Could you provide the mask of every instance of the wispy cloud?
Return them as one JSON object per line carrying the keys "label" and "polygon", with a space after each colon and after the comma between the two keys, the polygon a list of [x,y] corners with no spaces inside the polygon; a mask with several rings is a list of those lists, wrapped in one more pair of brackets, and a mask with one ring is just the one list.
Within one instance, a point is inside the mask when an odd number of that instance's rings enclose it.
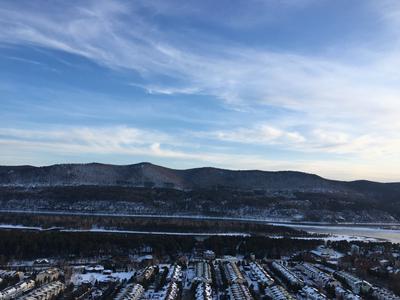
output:
{"label": "wispy cloud", "polygon": [[[127,68],[140,72],[144,78],[161,75],[173,78],[174,82],[163,85],[147,84],[148,92],[172,94],[201,92],[209,94],[234,105],[249,105],[253,102],[266,103],[308,112],[311,116],[315,113],[327,115],[333,109],[338,117],[349,118],[375,114],[377,110],[383,114],[390,111],[393,115],[398,113],[397,99],[399,94],[398,83],[395,78],[389,83],[385,74],[389,75],[387,56],[374,53],[372,48],[369,53],[353,50],[352,54],[361,63],[354,63],[341,56],[306,55],[253,49],[243,46],[232,46],[224,47],[224,42],[208,44],[208,51],[197,52],[194,47],[189,48],[181,41],[175,43],[175,37],[162,32],[141,14],[140,8],[145,5],[139,2],[135,5],[112,1],[96,1],[93,5],[81,6],[63,6],[63,16],[59,13],[52,14],[34,9],[28,10],[22,15],[13,7],[0,10],[3,25],[0,36],[3,42],[16,43],[30,43],[61,50],[84,56],[104,65],[116,68]],[[394,57],[390,60],[392,71],[399,67],[399,60]],[[165,7],[159,2],[160,7],[151,6],[155,13],[162,14]]]}
{"label": "wispy cloud", "polygon": [[[47,5],[46,9],[41,9],[34,3],[25,6],[23,15],[18,3],[3,3],[0,8],[0,45],[31,45],[58,50],[87,58],[102,66],[118,71],[130,71],[140,75],[140,82],[127,81],[153,95],[183,96],[206,95],[230,109],[243,111],[243,125],[229,124],[193,134],[199,144],[207,138],[223,143],[230,142],[252,145],[270,145],[306,153],[332,153],[340,155],[350,154],[377,166],[377,161],[400,156],[399,134],[400,126],[400,64],[399,45],[389,38],[399,37],[398,18],[400,7],[396,1],[383,1],[378,4],[368,1],[365,5],[370,6],[369,17],[378,21],[384,28],[384,35],[366,41],[356,36],[352,45],[331,44],[321,32],[321,40],[327,41],[324,50],[317,52],[274,49],[263,45],[253,46],[224,39],[221,33],[181,27],[163,28],[163,18],[183,18],[188,23],[188,19],[197,19],[203,16],[204,5],[190,2],[178,5],[167,5],[162,1],[137,1],[133,2],[111,1],[90,1]],[[231,157],[209,152],[203,153],[178,149],[177,135],[167,137],[162,131],[155,133],[145,129],[120,128],[106,129],[80,128],[67,133],[50,131],[36,132],[31,136],[44,136],[40,141],[25,135],[30,133],[8,133],[14,137],[6,139],[3,131],[3,143],[35,143],[39,146],[54,147],[62,145],[63,149],[138,154],[147,154],[216,163],[236,159],[239,155]],[[210,23],[233,30],[255,28],[269,22],[280,22],[272,12],[276,10],[270,2],[263,3],[256,1],[244,7],[243,13],[233,12],[225,17],[212,10],[208,16]],[[253,119],[245,114],[249,111],[283,109],[291,112],[270,119]],[[279,7],[294,10],[314,5],[314,1],[279,1]],[[261,155],[251,161],[267,165]],[[253,165],[247,157],[240,156],[241,162]],[[269,11],[268,18],[262,18]]]}
{"label": "wispy cloud", "polygon": [[194,87],[166,87],[154,85],[146,85],[134,83],[130,83],[129,85],[136,87],[138,87],[144,89],[147,93],[152,94],[172,95],[181,94],[185,95],[200,94],[201,92],[198,88]]}
{"label": "wispy cloud", "polygon": [[[291,161],[279,159],[269,159],[261,155],[251,155],[231,153],[209,149],[196,150],[192,146],[189,151],[183,147],[177,147],[181,142],[174,137],[156,132],[147,132],[140,129],[121,126],[120,127],[98,128],[81,128],[77,127],[42,131],[38,130],[0,129],[0,153],[7,164],[20,164],[25,161],[20,157],[20,153],[29,153],[29,158],[39,161],[44,152],[48,155],[75,157],[78,162],[81,155],[103,159],[110,154],[120,156],[118,162],[127,163],[138,162],[131,158],[139,156],[144,158],[161,159],[166,158],[186,162],[182,165],[190,167],[195,167],[207,165],[235,169],[293,170],[324,174],[328,177],[342,179],[365,178],[367,175],[369,179],[388,180],[394,176],[400,175],[398,169],[393,165],[383,163],[385,167],[385,172],[380,171],[379,164],[369,161],[360,162],[325,160],[306,160],[298,159]],[[346,167],[349,163],[353,164],[351,170]],[[28,159],[27,163],[31,163]]]}
{"label": "wispy cloud", "polygon": [[375,133],[371,133],[359,135],[349,132],[318,128],[319,129],[303,130],[301,133],[296,131],[273,127],[267,124],[259,124],[250,128],[239,128],[231,130],[219,131],[200,133],[200,136],[206,136],[214,139],[247,145],[257,145],[278,146],[282,149],[295,151],[301,153],[319,153],[345,155],[352,155],[367,160],[391,160],[397,163],[397,158],[399,154],[400,140],[397,134],[393,134],[379,135]]}
{"label": "wispy cloud", "polygon": [[130,128],[123,126],[116,127],[97,128],[81,127],[64,128],[59,130],[36,130],[14,129],[10,128],[4,129],[0,129],[0,138],[4,141],[22,141],[26,143],[33,143],[45,144],[49,147],[54,147],[51,145],[56,145],[67,150],[96,152],[113,153],[113,152],[120,153],[136,147],[146,146],[150,146],[154,144],[158,144],[167,140],[174,140],[162,133],[134,128]]}
{"label": "wispy cloud", "polygon": [[285,131],[281,129],[264,124],[261,124],[252,128],[240,128],[235,130],[221,131],[212,132],[207,134],[211,136],[220,140],[227,141],[250,144],[262,144],[271,145],[276,144],[287,145],[289,148],[291,145],[305,142],[305,138],[299,133],[294,131]]}

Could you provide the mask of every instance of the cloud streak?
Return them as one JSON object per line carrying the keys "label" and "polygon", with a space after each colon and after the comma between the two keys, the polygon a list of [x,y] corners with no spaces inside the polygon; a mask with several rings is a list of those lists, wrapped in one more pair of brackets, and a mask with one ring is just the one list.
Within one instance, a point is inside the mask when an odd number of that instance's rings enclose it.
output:
{"label": "cloud streak", "polygon": [[[20,164],[20,153],[28,152],[36,161],[44,154],[73,157],[78,158],[82,155],[103,159],[110,155],[119,155],[121,163],[132,164],[132,157],[137,157],[157,159],[171,159],[184,162],[186,167],[197,167],[206,165],[237,169],[294,170],[323,174],[328,177],[340,179],[368,178],[379,180],[390,180],[391,176],[396,176],[400,175],[394,164],[388,164],[371,160],[358,161],[348,160],[338,161],[329,159],[321,160],[296,159],[292,160],[270,159],[262,155],[253,155],[233,153],[222,149],[208,147],[200,149],[188,144],[187,138],[183,136],[181,141],[175,136],[170,136],[159,132],[149,131],[121,126],[116,127],[96,128],[74,127],[55,130],[42,131],[38,130],[0,129],[0,153],[4,159],[8,157],[7,164]],[[347,149],[347,145],[334,146],[339,148],[333,151],[350,153],[369,146],[373,142],[366,138],[362,138],[356,142],[358,149]],[[278,143],[280,138],[288,134],[275,129],[268,128],[267,139],[273,139],[269,143]],[[293,147],[301,147],[298,143],[305,142],[296,138],[292,140]],[[239,142],[254,144],[253,140],[243,141],[239,135]],[[379,171],[383,163],[386,172]],[[351,171],[346,167],[350,162],[352,166]],[[234,137],[229,137],[230,141],[234,141]]]}
{"label": "cloud streak", "polygon": [[[141,73],[144,78],[163,76],[172,77],[175,81],[164,85],[147,85],[146,90],[151,93],[171,94],[178,93],[200,93],[212,95],[228,103],[236,105],[250,105],[255,102],[265,103],[297,110],[327,115],[327,111],[334,109],[339,118],[371,116],[371,112],[376,112],[398,114],[397,100],[399,95],[398,78],[387,83],[388,75],[399,67],[398,57],[392,57],[388,63],[388,57],[372,51],[368,53],[355,50],[351,52],[352,56],[357,56],[362,63],[354,63],[345,58],[319,55],[308,56],[287,52],[276,52],[239,46],[224,47],[223,43],[210,44],[207,52],[193,51],[196,47],[188,48],[185,43],[175,43],[174,36],[162,32],[141,15],[140,10],[144,4],[138,2],[137,6],[130,6],[125,3],[110,1],[97,1],[93,4],[83,7],[63,7],[66,11],[64,15],[57,13],[53,15],[35,10],[27,11],[23,16],[14,8],[3,8],[0,12],[3,25],[0,34],[2,42],[21,44],[30,43],[81,55],[112,68],[127,68]],[[161,8],[151,7],[155,12],[162,14],[165,7],[160,4]],[[389,49],[390,54],[398,49]]]}

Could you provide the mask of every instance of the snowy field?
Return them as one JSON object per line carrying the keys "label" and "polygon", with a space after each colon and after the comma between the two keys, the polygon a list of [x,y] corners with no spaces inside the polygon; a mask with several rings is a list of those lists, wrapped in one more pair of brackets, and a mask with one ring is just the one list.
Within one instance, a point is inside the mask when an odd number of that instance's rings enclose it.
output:
{"label": "snowy field", "polygon": [[72,281],[75,285],[79,285],[83,282],[89,282],[93,284],[97,281],[101,282],[117,280],[123,281],[121,280],[128,280],[134,275],[134,271],[129,271],[131,272],[117,272],[110,274],[112,275],[107,275],[99,273],[85,273],[87,274],[74,273],[71,278],[71,283]]}

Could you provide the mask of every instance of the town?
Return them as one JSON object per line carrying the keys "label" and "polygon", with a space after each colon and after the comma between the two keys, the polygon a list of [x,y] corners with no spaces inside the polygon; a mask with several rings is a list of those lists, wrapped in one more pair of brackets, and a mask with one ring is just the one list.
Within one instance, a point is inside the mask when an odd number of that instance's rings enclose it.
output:
{"label": "town", "polygon": [[257,253],[243,251],[245,242],[241,242],[236,254],[221,254],[206,248],[202,241],[198,241],[190,252],[181,252],[170,255],[157,253],[151,245],[143,245],[134,249],[127,255],[99,255],[95,257],[88,257],[38,258],[31,260],[10,259],[1,266],[0,277],[0,300],[17,299],[31,300],[64,299],[85,299],[89,300],[102,299],[159,299],[178,300],[193,299],[199,300],[250,299],[305,299],[342,299],[346,300],[367,299],[385,300],[400,299],[400,252],[399,245],[389,243],[341,242],[323,242],[312,249],[285,251],[285,255],[272,251],[265,251],[266,255],[261,256]]}

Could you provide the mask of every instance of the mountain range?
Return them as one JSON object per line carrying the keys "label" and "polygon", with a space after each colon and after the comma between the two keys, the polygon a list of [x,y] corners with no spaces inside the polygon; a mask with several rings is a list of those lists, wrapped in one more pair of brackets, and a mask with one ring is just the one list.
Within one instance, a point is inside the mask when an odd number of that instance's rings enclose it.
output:
{"label": "mountain range", "polygon": [[[310,217],[309,210],[315,207],[326,212],[326,217],[336,220],[345,220],[359,216],[359,221],[397,221],[400,216],[400,183],[381,183],[362,180],[356,181],[345,181],[329,180],[313,174],[291,171],[227,170],[207,167],[182,170],[171,169],[149,163],[143,163],[128,165],[91,164],[61,164],[43,167],[23,166],[0,166],[0,197],[3,207],[9,208],[28,209],[37,208],[38,202],[46,209],[52,209],[51,203],[59,209],[61,200],[65,209],[80,210],[80,206],[73,207],[73,202],[85,203],[108,202],[114,213],[119,211],[118,203],[134,203],[145,212],[159,213],[162,208],[156,206],[164,204],[168,210],[191,214],[191,208],[204,205],[195,211],[206,214],[232,215],[229,206],[239,209],[244,215],[254,213],[254,208],[263,215],[280,218],[321,219],[321,216]],[[69,194],[73,199],[63,199]],[[93,204],[93,210],[97,210],[97,205]],[[102,210],[107,210],[106,203]],[[121,206],[120,210],[127,209]]]}

